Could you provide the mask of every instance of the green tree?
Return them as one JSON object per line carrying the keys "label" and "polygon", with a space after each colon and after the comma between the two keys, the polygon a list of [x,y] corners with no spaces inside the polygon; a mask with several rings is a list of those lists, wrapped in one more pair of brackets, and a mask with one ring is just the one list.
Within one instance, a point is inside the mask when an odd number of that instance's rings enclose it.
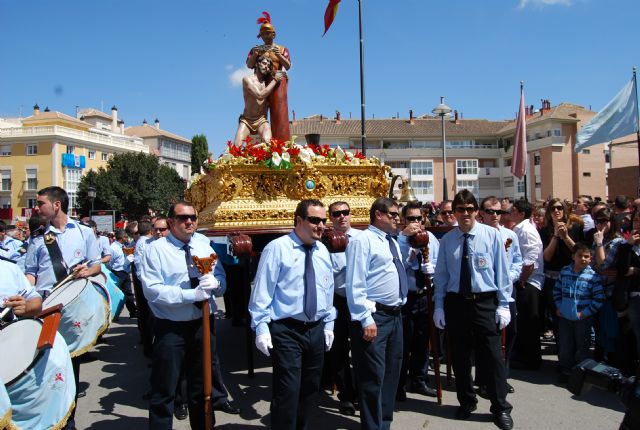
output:
{"label": "green tree", "polygon": [[157,156],[140,153],[115,154],[108,162],[106,169],[101,167],[98,171],[90,171],[81,178],[78,191],[78,200],[81,207],[81,213],[88,214],[91,208],[91,203],[87,195],[88,187],[93,186],[96,190],[96,197],[94,203],[94,209],[111,209],[121,212],[126,212],[130,218],[137,218],[148,213],[148,208],[160,212],[166,212],[172,203],[182,198],[186,184],[174,169],[168,166],[161,165]]}
{"label": "green tree", "polygon": [[199,134],[192,137],[191,158],[191,168],[192,174],[199,173],[201,170],[203,164],[209,155],[208,145],[206,136],[202,134]]}

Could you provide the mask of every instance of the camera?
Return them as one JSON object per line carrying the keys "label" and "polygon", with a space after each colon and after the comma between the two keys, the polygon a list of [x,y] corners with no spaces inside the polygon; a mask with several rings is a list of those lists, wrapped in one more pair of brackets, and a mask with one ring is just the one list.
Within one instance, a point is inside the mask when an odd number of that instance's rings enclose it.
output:
{"label": "camera", "polygon": [[626,408],[624,419],[620,428],[621,430],[634,429],[640,429],[640,380],[636,377],[625,377],[618,369],[596,361],[591,359],[587,359],[576,365],[572,370],[569,381],[568,386],[569,391],[577,396],[581,395],[584,390],[594,386],[617,394],[622,403]]}

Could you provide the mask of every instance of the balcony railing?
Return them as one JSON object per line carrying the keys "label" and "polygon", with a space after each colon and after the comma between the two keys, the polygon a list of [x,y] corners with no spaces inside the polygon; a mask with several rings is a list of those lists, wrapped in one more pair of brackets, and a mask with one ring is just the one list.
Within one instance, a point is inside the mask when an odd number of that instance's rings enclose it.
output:
{"label": "balcony railing", "polygon": [[69,138],[79,141],[88,142],[105,146],[114,149],[126,149],[128,150],[149,153],[149,147],[142,142],[142,139],[135,137],[106,135],[93,132],[83,131],[61,126],[39,126],[37,127],[25,127],[0,129],[0,142],[5,139],[27,137],[31,138],[36,137],[55,136]]}

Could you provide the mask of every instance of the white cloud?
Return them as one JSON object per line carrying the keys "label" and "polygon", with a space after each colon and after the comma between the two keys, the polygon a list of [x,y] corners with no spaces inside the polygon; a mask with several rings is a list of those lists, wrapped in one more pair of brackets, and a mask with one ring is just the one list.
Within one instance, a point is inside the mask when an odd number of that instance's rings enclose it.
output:
{"label": "white cloud", "polygon": [[556,5],[571,6],[574,2],[574,0],[519,0],[519,8],[524,8],[529,5],[534,6],[552,6]]}
{"label": "white cloud", "polygon": [[230,82],[232,86],[237,87],[242,85],[242,79],[246,76],[251,74],[252,72],[253,71],[245,66],[232,71],[228,76]]}

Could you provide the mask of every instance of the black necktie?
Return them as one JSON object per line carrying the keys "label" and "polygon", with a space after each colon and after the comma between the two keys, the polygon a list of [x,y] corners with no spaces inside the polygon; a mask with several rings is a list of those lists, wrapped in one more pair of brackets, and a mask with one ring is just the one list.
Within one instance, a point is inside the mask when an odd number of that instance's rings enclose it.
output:
{"label": "black necktie", "polygon": [[305,252],[305,261],[304,284],[305,288],[304,299],[304,312],[308,320],[313,321],[315,320],[315,316],[317,309],[317,296],[315,275],[315,271],[313,265],[312,255],[313,245],[303,245]]}
{"label": "black necktie", "polygon": [[400,296],[401,300],[407,297],[408,291],[408,282],[405,269],[401,261],[395,244],[391,235],[387,235],[386,237],[388,241],[390,250],[393,257],[393,261],[399,276]]}
{"label": "black necktie", "polygon": [[[189,244],[185,244],[183,248],[185,252],[185,258],[190,284],[192,289],[197,287],[199,284],[199,279],[200,274],[194,263],[191,254]],[[199,302],[195,302],[194,305],[199,308],[201,308],[203,303]]]}
{"label": "black necktie", "polygon": [[459,292],[463,297],[467,297],[471,296],[472,291],[471,284],[471,275],[470,270],[469,255],[468,244],[469,234],[465,232],[464,237],[463,250],[461,262],[460,275],[460,281]]}

